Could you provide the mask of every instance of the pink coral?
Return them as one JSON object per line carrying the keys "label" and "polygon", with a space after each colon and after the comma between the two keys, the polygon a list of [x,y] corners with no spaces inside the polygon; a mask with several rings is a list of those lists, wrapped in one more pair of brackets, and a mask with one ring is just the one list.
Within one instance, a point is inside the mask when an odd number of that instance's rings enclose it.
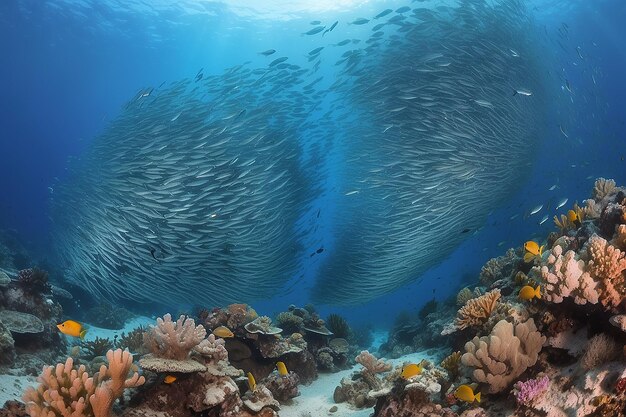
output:
{"label": "pink coral", "polygon": [[518,404],[528,405],[548,390],[550,381],[547,375],[541,378],[531,379],[524,382],[519,381],[514,384],[514,395]]}
{"label": "pink coral", "polygon": [[196,326],[194,320],[185,316],[181,315],[177,321],[173,322],[169,313],[162,318],[157,318],[157,325],[151,328],[144,336],[144,343],[149,350],[157,357],[177,360],[183,360],[187,359],[191,351],[195,348],[201,348],[199,345],[203,342],[207,332],[205,328],[201,325]]}
{"label": "pink coral", "polygon": [[40,384],[37,389],[31,387],[26,390],[23,397],[28,413],[33,417],[49,417],[56,416],[79,417],[110,417],[114,401],[121,396],[125,388],[141,386],[145,381],[144,377],[135,372],[130,378],[126,378],[132,365],[133,357],[129,352],[119,349],[115,351],[110,350],[106,356],[109,362],[109,366],[102,365],[99,371],[93,377],[89,377],[84,365],[74,368],[72,357],[68,358],[64,364],[60,363],[53,367],[45,367],[38,380]]}
{"label": "pink coral", "polygon": [[392,365],[382,360],[377,358],[366,350],[356,356],[355,361],[363,366],[365,369],[373,374],[379,373],[386,372],[392,369]]}

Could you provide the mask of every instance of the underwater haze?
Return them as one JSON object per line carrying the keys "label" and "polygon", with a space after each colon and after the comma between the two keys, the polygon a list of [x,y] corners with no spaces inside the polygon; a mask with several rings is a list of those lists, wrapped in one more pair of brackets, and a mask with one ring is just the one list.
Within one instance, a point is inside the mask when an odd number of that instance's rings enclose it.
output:
{"label": "underwater haze", "polygon": [[[448,295],[448,284],[475,273],[500,248],[519,244],[524,236],[551,228],[554,207],[563,196],[581,202],[596,176],[619,179],[623,174],[620,104],[621,72],[626,58],[617,43],[624,6],[616,2],[505,2],[492,8],[483,2],[418,2],[403,12],[401,3],[271,3],[255,8],[233,2],[123,2],[9,1],[2,4],[2,41],[7,61],[3,66],[2,159],[2,223],[64,270],[64,278],[106,298],[145,301],[207,302],[258,301],[273,297],[338,304],[362,304],[371,300],[412,305]],[[545,209],[529,217],[527,212],[542,203]]]}

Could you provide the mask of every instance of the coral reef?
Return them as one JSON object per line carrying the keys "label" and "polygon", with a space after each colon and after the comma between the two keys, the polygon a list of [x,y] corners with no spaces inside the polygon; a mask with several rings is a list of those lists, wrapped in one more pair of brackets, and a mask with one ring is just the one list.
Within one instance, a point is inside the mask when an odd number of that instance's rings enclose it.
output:
{"label": "coral reef", "polygon": [[268,376],[264,382],[265,387],[269,389],[275,399],[281,402],[289,400],[299,395],[298,384],[300,383],[300,379],[295,372],[291,371],[286,375],[280,375],[277,373],[273,373]]}
{"label": "coral reef", "polygon": [[346,339],[351,336],[351,330],[349,326],[347,321],[341,316],[337,314],[330,314],[326,320],[326,325],[331,332],[332,332],[334,337],[339,338]]}

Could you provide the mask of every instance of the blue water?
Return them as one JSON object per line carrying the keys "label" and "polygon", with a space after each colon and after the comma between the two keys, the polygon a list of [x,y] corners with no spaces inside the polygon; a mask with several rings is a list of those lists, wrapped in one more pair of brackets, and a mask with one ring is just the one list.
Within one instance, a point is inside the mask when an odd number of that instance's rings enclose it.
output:
{"label": "blue water", "polygon": [[[46,258],[54,242],[49,239],[51,225],[48,208],[56,179],[64,177],[68,160],[77,157],[120,111],[121,106],[140,89],[196,75],[199,69],[215,74],[247,60],[258,66],[267,61],[257,52],[272,48],[304,62],[303,53],[319,45],[319,39],[302,36],[312,20],[350,20],[362,16],[372,16],[384,8],[405,5],[401,2],[367,2],[357,7],[347,4],[338,10],[312,11],[296,7],[292,11],[279,4],[269,10],[248,10],[243,14],[243,7],[209,1],[157,2],[158,8],[131,2],[83,2],[6,0],[0,3],[0,98],[0,229],[14,229],[39,258]],[[626,4],[620,0],[592,1],[534,1],[533,13],[549,51],[545,70],[556,100],[550,104],[548,135],[542,137],[533,162],[528,166],[518,192],[500,207],[495,207],[483,228],[473,232],[455,252],[410,285],[364,306],[341,311],[350,319],[386,323],[401,309],[416,309],[432,298],[441,300],[456,292],[462,282],[475,280],[482,264],[533,236],[545,236],[553,227],[554,206],[560,198],[569,197],[568,205],[588,197],[596,177],[614,178],[618,184],[626,183],[625,97],[626,51],[622,44],[625,37]],[[268,315],[281,310],[291,303],[302,304],[307,301],[305,284],[301,290],[254,306]],[[323,42],[337,42],[347,37],[359,37],[364,28],[342,25],[325,37]],[[545,207],[535,216],[524,215],[541,203]],[[537,223],[547,213],[550,218],[542,226]],[[567,39],[562,36],[563,24],[567,25]],[[574,93],[566,92],[566,79]],[[575,49],[580,46],[581,60]]]}

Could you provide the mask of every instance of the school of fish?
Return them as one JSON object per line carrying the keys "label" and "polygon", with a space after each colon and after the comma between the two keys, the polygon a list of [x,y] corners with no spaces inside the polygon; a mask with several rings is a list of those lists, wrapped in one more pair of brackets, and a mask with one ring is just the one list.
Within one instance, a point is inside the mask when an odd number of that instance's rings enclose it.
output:
{"label": "school of fish", "polygon": [[[543,127],[542,110],[545,100],[530,20],[522,0],[499,1],[465,0],[455,7],[387,9],[371,17],[331,23],[301,32],[305,37],[319,37],[321,45],[308,53],[308,66],[295,65],[273,48],[259,53],[268,64],[258,69],[244,63],[219,75],[206,76],[201,70],[194,78],[139,91],[81,159],[72,163],[68,177],[56,186],[52,203],[56,242],[67,278],[91,292],[112,299],[209,303],[249,302],[276,294],[303,269],[303,259],[309,257],[312,225],[301,220],[312,212],[310,222],[325,221],[332,226],[332,251],[326,250],[312,292],[319,303],[359,304],[401,287],[441,260],[463,240],[465,231],[480,228],[489,210],[515,190]],[[350,39],[331,45],[322,36],[351,25],[372,32],[367,40]],[[324,195],[333,206],[321,218],[314,201]],[[324,188],[330,175],[337,176],[337,189]],[[325,57],[340,47],[339,60]]]}

